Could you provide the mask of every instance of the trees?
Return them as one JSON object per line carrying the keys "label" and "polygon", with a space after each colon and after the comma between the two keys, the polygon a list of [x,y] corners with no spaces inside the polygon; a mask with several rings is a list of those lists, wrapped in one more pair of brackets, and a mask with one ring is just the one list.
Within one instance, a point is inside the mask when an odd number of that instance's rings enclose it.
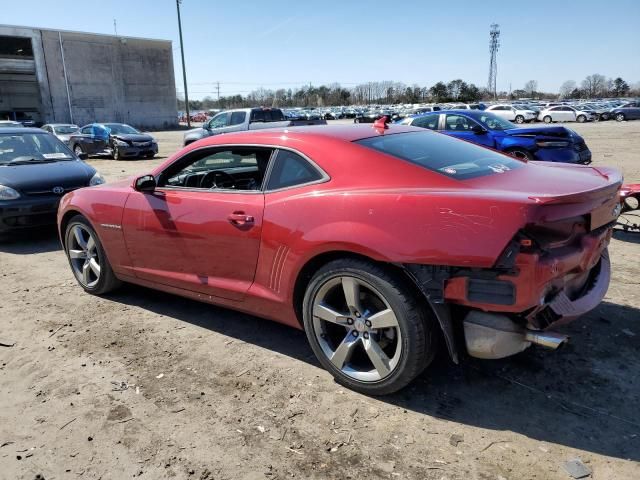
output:
{"label": "trees", "polygon": [[535,80],[530,80],[525,83],[524,89],[527,93],[530,98],[534,98],[537,91],[538,86],[538,82]]}
{"label": "trees", "polygon": [[595,73],[586,77],[582,82],[581,86],[582,86],[583,93],[586,98],[593,98],[606,95],[606,79],[603,75]]}
{"label": "trees", "polygon": [[449,97],[449,92],[447,86],[444,82],[440,81],[435,84],[429,89],[429,93],[433,99],[437,102],[443,102],[448,101]]}
{"label": "trees", "polygon": [[612,88],[612,92],[616,97],[625,96],[629,93],[630,89],[629,85],[621,77],[617,77],[617,78],[613,80]]}
{"label": "trees", "polygon": [[561,98],[568,98],[572,91],[576,89],[577,85],[575,81],[573,80],[566,80],[561,86],[559,90],[560,99]]}

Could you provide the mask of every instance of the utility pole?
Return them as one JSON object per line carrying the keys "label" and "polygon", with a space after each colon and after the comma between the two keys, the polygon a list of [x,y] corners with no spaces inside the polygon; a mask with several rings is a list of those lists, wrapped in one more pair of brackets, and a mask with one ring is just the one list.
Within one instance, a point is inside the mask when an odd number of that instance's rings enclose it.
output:
{"label": "utility pole", "polygon": [[117,23],[115,17],[113,20],[114,32],[115,36],[118,36],[117,29]]}
{"label": "utility pole", "polygon": [[187,80],[185,62],[184,55],[183,40],[181,23],[180,6],[182,0],[176,0],[178,20],[180,45],[182,65],[184,87],[185,99],[185,108],[187,120],[187,125],[190,129],[191,124],[189,108],[189,104],[187,84]]}
{"label": "utility pole", "polygon": [[218,103],[220,100],[220,82],[218,81],[216,83],[217,93],[217,97]]}

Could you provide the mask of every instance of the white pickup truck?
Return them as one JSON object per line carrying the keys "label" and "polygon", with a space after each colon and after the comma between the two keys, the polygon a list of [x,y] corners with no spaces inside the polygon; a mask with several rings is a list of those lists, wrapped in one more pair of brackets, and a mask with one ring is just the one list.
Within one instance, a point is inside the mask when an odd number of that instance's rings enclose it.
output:
{"label": "white pickup truck", "polygon": [[246,108],[223,111],[217,114],[201,127],[190,130],[184,134],[183,145],[187,145],[203,138],[214,135],[233,132],[271,128],[278,128],[308,125],[326,125],[326,120],[287,120],[282,110],[275,108]]}

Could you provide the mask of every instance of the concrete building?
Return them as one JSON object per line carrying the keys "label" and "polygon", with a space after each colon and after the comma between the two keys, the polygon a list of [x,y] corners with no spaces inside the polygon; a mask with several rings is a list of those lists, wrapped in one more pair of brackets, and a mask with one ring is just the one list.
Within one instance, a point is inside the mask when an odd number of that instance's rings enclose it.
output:
{"label": "concrete building", "polygon": [[0,119],[21,119],[29,116],[38,123],[75,123],[81,125],[93,122],[124,122],[140,128],[169,128],[177,125],[177,108],[172,45],[170,41],[0,25]]}

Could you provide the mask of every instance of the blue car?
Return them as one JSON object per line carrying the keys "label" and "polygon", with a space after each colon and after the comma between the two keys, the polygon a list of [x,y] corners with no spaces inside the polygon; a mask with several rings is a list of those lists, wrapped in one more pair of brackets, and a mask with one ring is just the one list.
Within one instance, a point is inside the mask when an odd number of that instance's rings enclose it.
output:
{"label": "blue car", "polygon": [[573,131],[563,126],[520,127],[489,112],[473,110],[449,110],[427,113],[406,118],[397,123],[426,128],[503,152],[518,158],[533,160],[582,164],[590,164],[592,155],[583,138]]}

